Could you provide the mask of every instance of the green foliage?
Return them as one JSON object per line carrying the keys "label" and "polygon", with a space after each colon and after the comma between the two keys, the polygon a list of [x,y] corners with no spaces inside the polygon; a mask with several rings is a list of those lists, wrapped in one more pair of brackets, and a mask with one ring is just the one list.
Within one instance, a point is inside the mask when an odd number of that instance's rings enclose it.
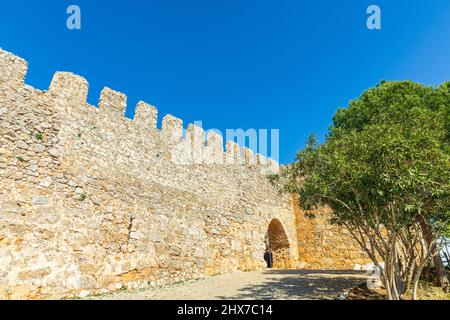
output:
{"label": "green foliage", "polygon": [[324,144],[318,145],[314,137],[310,138],[305,148],[299,152],[295,162],[285,168],[279,176],[271,177],[271,181],[281,186],[282,191],[298,194],[304,210],[313,210],[326,205],[333,210],[331,222],[347,228],[355,239],[377,265],[380,260],[386,262],[386,271],[382,272],[383,281],[388,289],[390,298],[400,299],[410,285],[416,289],[423,268],[437,251],[434,245],[436,238],[450,236],[450,82],[435,88],[406,81],[402,82],[383,82],[376,87],[367,91],[358,99],[351,102],[348,108],[337,111]]}
{"label": "green foliage", "polygon": [[[312,136],[304,150],[298,153],[296,162],[283,172],[284,191],[299,193],[302,205],[306,209],[313,209],[323,204],[334,208],[334,223],[359,223],[369,208],[377,208],[380,216],[372,223],[395,224],[391,227],[401,228],[415,220],[419,214],[425,216],[435,231],[444,232],[449,229],[450,211],[450,139],[449,119],[450,115],[450,83],[446,83],[437,88],[423,86],[412,82],[384,82],[376,87],[365,92],[359,99],[352,101],[347,109],[339,109],[335,115],[326,142],[320,147]],[[391,212],[392,205],[398,210],[395,221],[392,221]]]}
{"label": "green foliage", "polygon": [[36,140],[37,140],[41,141],[43,138],[43,134],[40,132],[36,132],[35,135]]}
{"label": "green foliage", "polygon": [[[379,224],[388,225],[397,230],[413,222],[417,214],[425,213],[435,221],[435,228],[443,230],[439,223],[448,222],[450,190],[449,181],[450,156],[441,150],[434,132],[423,127],[407,133],[401,125],[387,124],[367,126],[363,131],[350,131],[345,133],[336,129],[336,134],[330,136],[325,144],[320,146],[310,144],[298,155],[296,163],[291,167],[286,191],[295,191],[299,194],[304,208],[310,210],[328,204],[334,211],[334,222],[339,223],[358,224],[366,218],[366,214],[374,207],[378,210],[378,219],[371,221],[373,229]],[[393,205],[399,212],[394,220],[390,211]],[[294,178],[303,177],[301,184]]]}
{"label": "green foliage", "polygon": [[[338,109],[333,118],[333,125],[330,132],[333,132],[336,128],[361,131],[368,125],[380,123],[395,123],[404,124],[415,119],[416,114],[424,111],[428,114],[438,115],[442,121],[445,115],[448,121],[450,114],[450,82],[447,82],[437,88],[429,87],[409,81],[401,82],[383,82],[376,87],[367,91],[358,99],[351,102],[348,108],[344,109]],[[449,123],[447,120],[446,125],[448,130]]]}

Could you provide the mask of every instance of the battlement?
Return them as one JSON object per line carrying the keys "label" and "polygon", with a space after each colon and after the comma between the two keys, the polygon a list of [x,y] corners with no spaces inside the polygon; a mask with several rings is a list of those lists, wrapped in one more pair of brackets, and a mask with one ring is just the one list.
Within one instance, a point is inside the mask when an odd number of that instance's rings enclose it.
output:
{"label": "battlement", "polygon": [[5,51],[0,48],[0,84],[2,88],[8,86],[12,88],[18,88],[24,85],[25,78],[28,68],[28,63],[23,59],[10,53]]}
{"label": "battlement", "polygon": [[[205,132],[204,129],[193,124],[188,124],[184,136],[183,121],[169,114],[163,117],[161,129],[157,128],[158,118],[158,108],[140,100],[135,110],[135,116],[130,125],[143,134],[158,135],[160,139],[172,153],[178,153],[172,159],[183,159],[182,163],[191,164],[214,165],[235,165],[259,167],[264,173],[277,171],[279,166],[273,159],[267,159],[261,154],[254,155],[251,150],[232,141],[226,142],[224,153],[223,139],[221,135],[212,131]],[[84,107],[96,113],[101,120],[116,123],[130,122],[124,117],[127,107],[127,98],[125,94],[106,87],[102,90],[97,108],[90,106],[87,102],[89,87],[88,81],[81,76],[68,72],[56,72],[47,92],[55,98],[57,106],[66,106],[65,110],[69,113]],[[29,64],[23,59],[0,49],[0,89],[10,91],[19,90],[25,86],[25,77]]]}

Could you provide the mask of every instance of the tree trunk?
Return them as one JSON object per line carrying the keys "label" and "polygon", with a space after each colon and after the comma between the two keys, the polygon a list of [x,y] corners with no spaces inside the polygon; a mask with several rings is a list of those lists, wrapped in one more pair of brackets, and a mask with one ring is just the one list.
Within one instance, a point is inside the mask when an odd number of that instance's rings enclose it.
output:
{"label": "tree trunk", "polygon": [[413,281],[412,296],[412,300],[418,300],[418,288],[420,277],[421,272],[419,275],[420,276],[414,277]]}
{"label": "tree trunk", "polygon": [[[406,282],[405,293],[411,289],[413,281],[414,275],[415,262],[414,259],[411,258],[408,264],[407,270]],[[414,252],[414,248],[411,252],[412,252],[411,255]]]}
{"label": "tree trunk", "polygon": [[418,287],[421,276],[424,269],[427,264],[429,257],[427,256],[420,262],[415,273],[413,281],[413,286],[412,299],[414,300],[418,300]]}
{"label": "tree trunk", "polygon": [[413,285],[412,294],[412,300],[418,300],[418,285],[419,281],[414,281]]}
{"label": "tree trunk", "polygon": [[445,292],[449,292],[448,291],[450,287],[449,279],[447,277],[445,273],[445,269],[441,256],[438,254],[433,257],[434,265],[435,263],[436,279],[436,285],[442,287]]}
{"label": "tree trunk", "polygon": [[[436,276],[436,285],[441,287],[447,293],[450,287],[449,279],[447,278],[441,256],[440,256],[439,252],[436,254],[434,254],[433,261],[434,261]],[[432,254],[437,252],[437,246],[433,235],[423,217],[420,217],[419,222],[427,244],[431,249]]]}

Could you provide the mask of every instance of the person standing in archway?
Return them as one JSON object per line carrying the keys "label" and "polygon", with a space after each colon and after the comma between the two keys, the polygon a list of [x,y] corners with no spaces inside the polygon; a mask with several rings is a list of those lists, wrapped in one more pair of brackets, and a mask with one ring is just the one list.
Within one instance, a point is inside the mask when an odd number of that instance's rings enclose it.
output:
{"label": "person standing in archway", "polygon": [[266,248],[264,255],[264,260],[265,260],[267,264],[267,268],[273,268],[273,255],[270,248]]}

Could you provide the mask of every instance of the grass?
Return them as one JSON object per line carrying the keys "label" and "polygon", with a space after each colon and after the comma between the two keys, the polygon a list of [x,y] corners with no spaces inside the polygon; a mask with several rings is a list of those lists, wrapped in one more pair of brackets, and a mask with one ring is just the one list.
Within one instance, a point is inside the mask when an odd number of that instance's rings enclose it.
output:
{"label": "grass", "polygon": [[[351,290],[349,294],[349,300],[387,300],[387,294],[385,289],[369,290],[365,284],[364,284]],[[437,287],[425,282],[422,282],[419,284],[418,297],[419,300],[439,300],[450,301],[450,293],[445,293],[441,287]],[[404,295],[404,300],[412,300],[412,292],[409,292]]]}
{"label": "grass", "polygon": [[[421,282],[419,285],[418,296],[419,300],[443,300],[450,301],[450,293],[445,293],[442,289],[441,287],[437,287],[430,284],[429,283]],[[412,294],[408,293],[405,298],[409,301],[411,299],[411,295]]]}

